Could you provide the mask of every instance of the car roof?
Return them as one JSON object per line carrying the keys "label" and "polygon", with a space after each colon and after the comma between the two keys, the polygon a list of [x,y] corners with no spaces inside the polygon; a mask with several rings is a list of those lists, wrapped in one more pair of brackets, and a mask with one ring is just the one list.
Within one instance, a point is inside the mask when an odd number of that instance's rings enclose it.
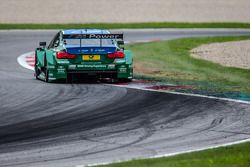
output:
{"label": "car roof", "polygon": [[63,32],[61,33],[69,35],[72,34],[109,34],[111,33],[107,30],[97,29],[66,29],[61,31]]}

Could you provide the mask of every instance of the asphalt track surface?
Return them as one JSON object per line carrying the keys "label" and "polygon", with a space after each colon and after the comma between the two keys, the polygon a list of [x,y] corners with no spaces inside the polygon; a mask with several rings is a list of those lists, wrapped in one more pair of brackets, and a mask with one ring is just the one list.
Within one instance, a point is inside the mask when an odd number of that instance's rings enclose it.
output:
{"label": "asphalt track surface", "polygon": [[[31,51],[37,47],[39,41],[49,41],[56,31],[0,31],[0,167],[66,167],[138,158],[185,151],[204,148],[237,141],[245,140],[250,138],[250,104],[246,104],[215,99],[138,90],[95,83],[67,84],[48,84],[34,79],[33,72],[20,66],[17,62],[17,57],[23,53]],[[191,36],[224,35],[249,35],[250,31],[246,30],[130,30],[124,31],[126,40],[131,41],[167,39]]]}

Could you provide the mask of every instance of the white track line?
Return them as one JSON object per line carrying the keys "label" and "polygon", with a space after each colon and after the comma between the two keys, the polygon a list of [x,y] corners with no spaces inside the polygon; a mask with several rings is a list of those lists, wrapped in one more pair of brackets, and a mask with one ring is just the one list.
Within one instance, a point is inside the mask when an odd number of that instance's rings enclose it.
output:
{"label": "white track line", "polygon": [[[234,102],[248,104],[250,104],[250,101],[239,100],[226,98],[222,98],[213,96],[209,96],[197,94],[187,93],[175,92],[169,91],[159,90],[155,90],[151,89],[143,88],[130,87],[126,85],[110,85],[113,86],[120,87],[124,87],[132,89],[142,90],[147,91],[158,92],[163,93],[174,94],[179,95],[190,96],[199,97],[213,99],[221,100],[225,101]],[[109,85],[111,84],[107,84],[105,85]]]}
{"label": "white track line", "polygon": [[[220,144],[212,146],[200,148],[199,149],[195,149],[184,151],[177,152],[173,153],[165,154],[161,154],[153,156],[142,158],[134,159],[132,160],[149,159],[158,158],[174,156],[176,155],[188,153],[202,151],[210,149],[214,149],[216,148],[229,146],[237,144],[245,143],[246,142],[250,142],[250,139],[246,139],[238,141],[237,141],[224,144]],[[124,162],[131,161],[129,160],[124,161],[122,160],[117,160],[119,161],[107,162],[103,163],[99,163],[84,165],[77,165],[74,167],[84,167],[91,166],[104,165],[108,165],[108,164]]]}

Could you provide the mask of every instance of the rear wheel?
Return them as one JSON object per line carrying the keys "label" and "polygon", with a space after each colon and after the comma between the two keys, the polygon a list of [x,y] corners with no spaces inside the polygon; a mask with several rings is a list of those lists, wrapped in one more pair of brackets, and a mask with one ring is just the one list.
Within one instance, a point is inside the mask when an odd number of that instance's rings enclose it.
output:
{"label": "rear wheel", "polygon": [[49,69],[48,71],[47,67],[44,68],[45,82],[49,82]]}
{"label": "rear wheel", "polygon": [[36,64],[35,67],[35,78],[38,79],[40,79],[38,77],[40,74],[39,70]]}
{"label": "rear wheel", "polygon": [[40,79],[38,77],[40,74],[41,73],[37,66],[37,55],[35,55],[35,65],[34,63],[35,76],[36,79]]}
{"label": "rear wheel", "polygon": [[44,78],[45,82],[49,82],[49,71],[47,67],[47,63],[46,54],[44,57]]}

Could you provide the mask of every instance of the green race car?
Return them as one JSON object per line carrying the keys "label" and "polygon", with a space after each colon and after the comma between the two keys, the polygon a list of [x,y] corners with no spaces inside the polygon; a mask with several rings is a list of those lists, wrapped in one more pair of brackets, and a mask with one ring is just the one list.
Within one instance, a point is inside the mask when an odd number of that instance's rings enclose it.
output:
{"label": "green race car", "polygon": [[123,39],[123,34],[111,34],[108,30],[90,29],[75,29],[71,30],[62,30],[57,33],[46,48],[46,42],[40,42],[40,47],[35,50],[35,78],[50,82],[60,80],[64,80],[68,82],[72,82],[79,79],[93,78],[98,79],[110,79],[112,82],[117,81],[131,81],[133,77],[133,60],[131,51],[123,49],[124,42]]}

